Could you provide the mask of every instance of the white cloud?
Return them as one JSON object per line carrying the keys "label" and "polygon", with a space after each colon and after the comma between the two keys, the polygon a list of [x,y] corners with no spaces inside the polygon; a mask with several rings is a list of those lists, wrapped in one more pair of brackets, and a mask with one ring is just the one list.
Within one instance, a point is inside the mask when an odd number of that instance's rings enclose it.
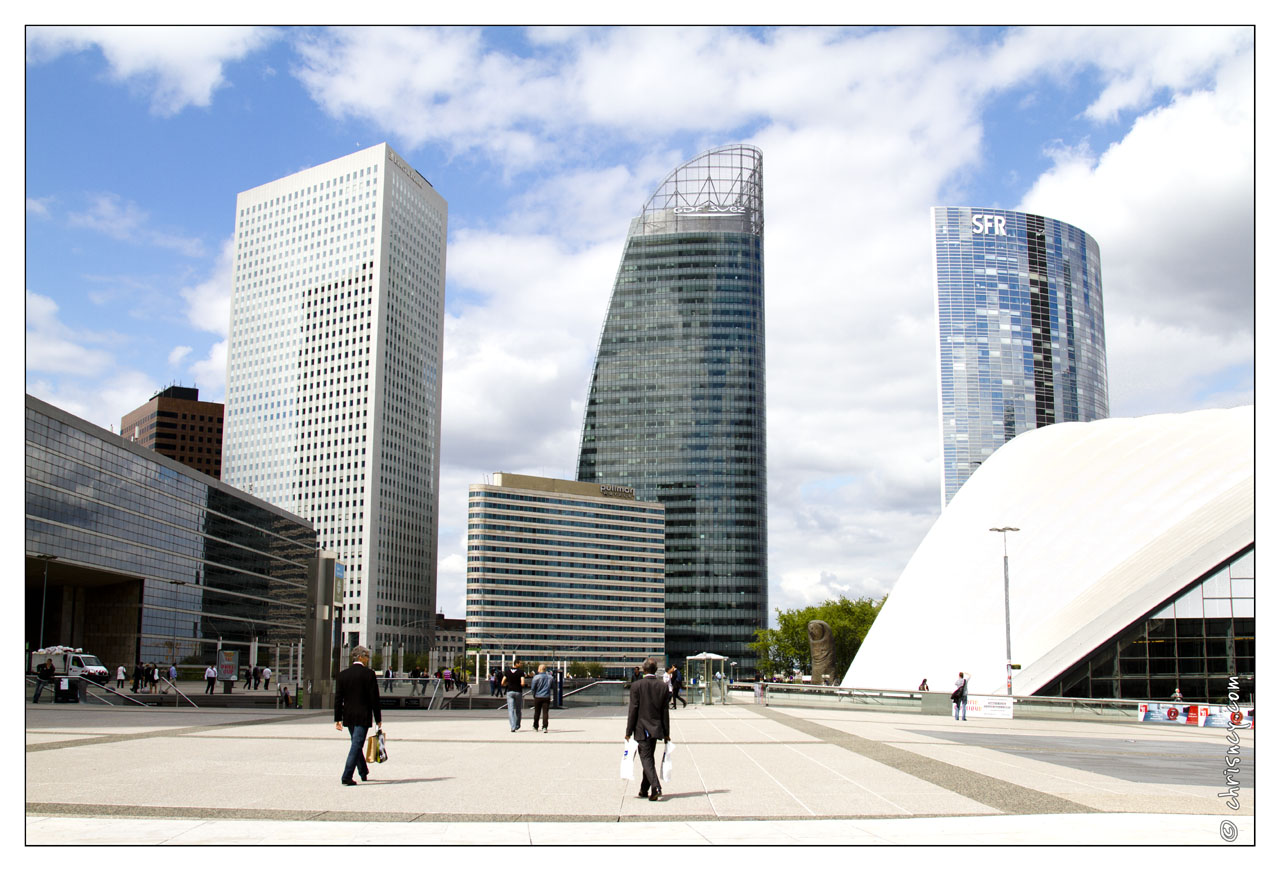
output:
{"label": "white cloud", "polygon": [[104,349],[89,347],[94,338],[90,335],[79,335],[62,323],[58,315],[59,308],[54,299],[26,290],[26,367],[29,372],[56,373],[86,376],[97,375],[114,362],[112,355]]}
{"label": "white cloud", "polygon": [[213,402],[224,402],[226,383],[227,351],[228,345],[226,339],[213,344],[205,358],[191,364],[188,368],[194,379],[194,385],[200,389],[202,401]]}
{"label": "white cloud", "polygon": [[47,62],[69,52],[79,52],[95,47],[101,50],[108,64],[110,76],[150,99],[152,113],[170,117],[189,106],[209,106],[214,91],[225,84],[223,73],[226,64],[240,59],[262,47],[276,37],[271,29],[252,27],[88,27],[60,26],[29,28],[27,40],[27,59],[29,63]]}
{"label": "white cloud", "polygon": [[119,433],[120,421],[125,414],[143,404],[156,392],[157,384],[152,375],[131,369],[113,369],[108,377],[101,380],[50,379],[38,378],[28,381],[27,392],[57,407],[106,429]]}
{"label": "white cloud", "polygon": [[87,210],[68,214],[68,223],[72,226],[90,229],[118,240],[151,245],[176,251],[188,257],[200,257],[204,255],[204,244],[198,239],[158,230],[148,226],[148,214],[140,206],[113,193],[97,193],[89,196],[89,206]]}
{"label": "white cloud", "polygon": [[[508,83],[522,94],[492,97],[478,74],[429,75],[387,64],[367,74],[410,93],[423,114],[409,123],[377,105],[359,109],[352,96],[374,83],[337,82],[338,69],[363,69],[367,42],[329,33],[318,45],[337,50],[329,74],[302,73],[333,113],[360,113],[386,128],[432,138],[435,116],[450,149],[488,148],[499,162],[513,157],[481,140],[497,130],[567,142],[530,189],[512,200],[501,226],[453,231],[449,253],[451,313],[446,326],[440,602],[464,601],[466,486],[497,470],[572,478],[590,367],[628,223],[659,179],[689,156],[661,146],[661,134],[696,122],[707,147],[729,140],[722,131],[768,118],[743,138],[765,153],[771,609],[797,607],[839,594],[879,596],[888,590],[938,513],[940,472],[934,299],[931,287],[929,213],[983,157],[982,110],[989,95],[1015,83],[1094,67],[1102,81],[1089,113],[1098,117],[1156,102],[1122,142],[1095,156],[1085,143],[1059,143],[1054,167],[1034,185],[1021,206],[1078,224],[1098,238],[1102,251],[1114,413],[1140,413],[1249,401],[1250,344],[1238,321],[1250,304],[1251,185],[1249,57],[1234,34],[1201,42],[1184,36],[1163,55],[1152,55],[1148,34],[1013,32],[1000,43],[981,50],[940,29],[852,35],[819,30],[783,30],[761,39],[736,31],[619,31],[554,34],[566,60],[559,70],[528,65]],[[607,141],[641,139],[645,160],[635,167],[585,165],[575,148],[587,130]],[[472,120],[440,113],[465,95],[489,101]],[[469,36],[451,47],[480,69],[486,50]],[[1097,62],[1097,38],[1127,53],[1124,62]],[[1187,200],[1220,225],[1210,231],[1186,219]],[[1200,87],[1159,102],[1160,89]],[[1226,250],[1236,261],[1224,270],[1212,252]],[[556,81],[557,105],[542,99],[549,80]],[[1191,353],[1164,352],[1166,341]]]}
{"label": "white cloud", "polygon": [[225,339],[229,335],[234,257],[234,236],[224,241],[212,272],[207,279],[192,286],[182,288],[179,293],[187,305],[186,315],[189,323],[198,329],[220,335]]}
{"label": "white cloud", "polygon": [[189,346],[177,346],[171,350],[168,356],[168,362],[172,365],[177,365],[194,349]]}
{"label": "white cloud", "polygon": [[51,196],[50,197],[38,198],[26,197],[26,211],[28,215],[35,216],[41,218],[50,218],[50,212],[49,208],[55,198]]}
{"label": "white cloud", "polygon": [[1202,406],[1203,379],[1237,381],[1241,365],[1252,369],[1252,309],[1254,296],[1252,56],[1243,53],[1221,67],[1215,87],[1182,95],[1138,118],[1129,133],[1095,160],[1085,151],[1063,151],[1054,167],[1039,178],[1018,207],[1071,222],[1092,235],[1100,247],[1113,416]]}

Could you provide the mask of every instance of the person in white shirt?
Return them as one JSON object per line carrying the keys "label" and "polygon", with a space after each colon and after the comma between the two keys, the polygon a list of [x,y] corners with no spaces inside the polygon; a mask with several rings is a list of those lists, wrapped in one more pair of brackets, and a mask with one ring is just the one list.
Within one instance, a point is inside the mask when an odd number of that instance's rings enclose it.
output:
{"label": "person in white shirt", "polygon": [[213,694],[217,676],[217,670],[213,665],[209,665],[206,669],[204,675],[207,681],[206,694]]}
{"label": "person in white shirt", "polygon": [[264,682],[264,689],[269,689],[269,685],[272,674],[272,672],[269,666],[264,667],[262,674]]}

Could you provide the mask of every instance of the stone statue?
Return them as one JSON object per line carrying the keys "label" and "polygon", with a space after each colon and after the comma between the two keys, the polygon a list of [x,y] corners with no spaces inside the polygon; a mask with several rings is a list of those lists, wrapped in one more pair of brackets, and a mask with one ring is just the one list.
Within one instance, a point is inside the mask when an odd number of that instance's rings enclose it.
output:
{"label": "stone statue", "polygon": [[829,624],[820,620],[812,620],[807,624],[811,653],[811,680],[813,685],[832,683],[836,680],[835,669],[835,651],[833,634]]}

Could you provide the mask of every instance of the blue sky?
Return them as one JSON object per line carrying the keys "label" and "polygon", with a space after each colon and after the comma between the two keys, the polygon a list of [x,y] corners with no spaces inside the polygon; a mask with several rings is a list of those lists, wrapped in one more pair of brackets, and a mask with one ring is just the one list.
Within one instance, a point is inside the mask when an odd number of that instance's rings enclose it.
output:
{"label": "blue sky", "polygon": [[1101,248],[1112,414],[1129,416],[1253,402],[1253,32],[1228,28],[830,29],[645,28],[221,29],[29,29],[26,70],[26,391],[106,427],[168,383],[200,386],[202,399],[223,399],[231,236],[236,192],[386,140],[431,181],[449,203],[439,607],[451,617],[464,612],[466,487],[494,470],[572,477],[589,370],[629,220],[670,169],[707,147],[743,140],[764,149],[772,607],[793,608],[839,594],[877,595],[886,592],[937,515],[939,462],[929,206],[947,204],[1027,209],[1074,223],[1093,235]]}

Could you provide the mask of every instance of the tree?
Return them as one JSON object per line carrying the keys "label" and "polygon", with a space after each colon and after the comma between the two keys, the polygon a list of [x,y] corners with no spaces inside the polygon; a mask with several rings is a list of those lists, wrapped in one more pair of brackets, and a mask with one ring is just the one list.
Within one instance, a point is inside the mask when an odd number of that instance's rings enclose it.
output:
{"label": "tree", "polygon": [[840,679],[847,670],[888,596],[876,601],[868,597],[851,600],[842,596],[836,600],[829,600],[821,604],[787,611],[776,610],[778,629],[756,630],[756,640],[747,645],[759,655],[759,667],[762,674],[791,673],[794,669],[808,674],[811,669],[811,655],[807,626],[810,620],[823,620],[831,627],[835,651],[836,680]]}
{"label": "tree", "polygon": [[576,661],[570,663],[568,667],[568,672],[575,677],[584,676],[594,679],[598,679],[604,675],[604,668],[602,664],[598,662],[582,662]]}

